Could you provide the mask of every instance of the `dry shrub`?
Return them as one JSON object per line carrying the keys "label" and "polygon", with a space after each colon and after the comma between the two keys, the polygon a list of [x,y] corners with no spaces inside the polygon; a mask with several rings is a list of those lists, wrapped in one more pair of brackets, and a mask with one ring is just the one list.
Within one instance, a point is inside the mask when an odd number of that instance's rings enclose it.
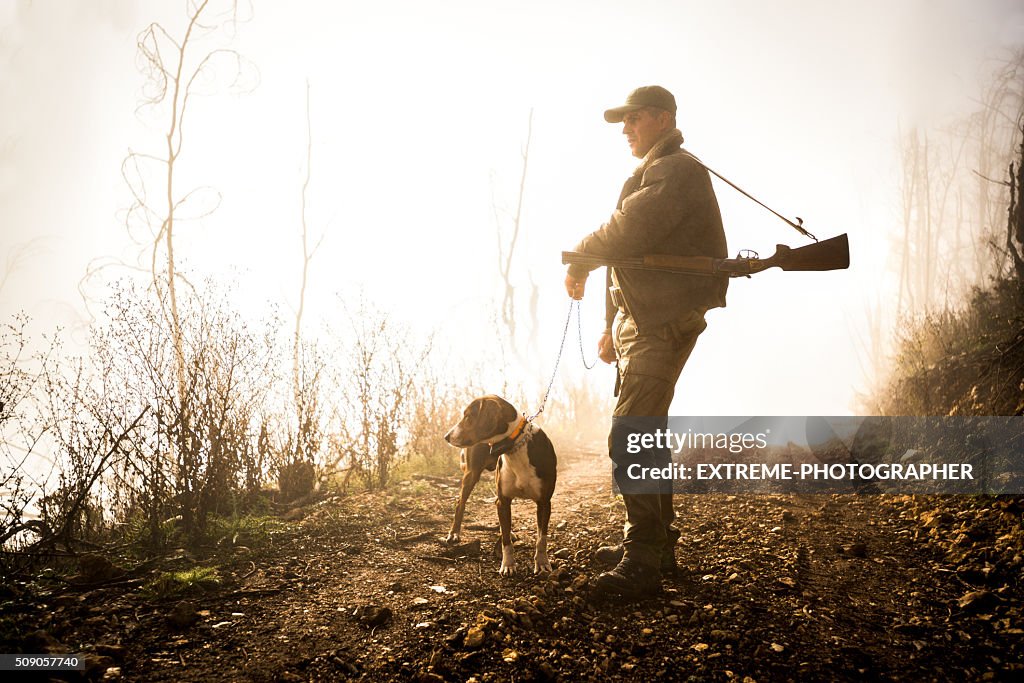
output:
{"label": "dry shrub", "polygon": [[369,490],[384,489],[391,481],[394,470],[409,453],[404,447],[408,442],[411,416],[419,403],[425,364],[431,350],[431,339],[418,341],[407,326],[393,321],[370,302],[361,297],[355,310],[349,312],[349,330],[336,336],[348,352],[335,385],[343,399],[336,409],[336,431],[332,443],[336,460],[347,463]]}
{"label": "dry shrub", "polygon": [[166,541],[164,520],[179,517],[184,536],[193,543],[202,539],[208,514],[229,512],[247,491],[267,478],[269,465],[259,443],[263,410],[268,402],[279,365],[272,341],[275,321],[268,322],[265,330],[255,333],[230,304],[228,295],[210,284],[202,296],[190,289],[188,297],[178,297],[185,359],[185,383],[179,384],[172,336],[162,301],[129,285],[116,289],[107,308],[106,322],[94,332],[92,359],[104,390],[93,401],[103,407],[101,416],[134,415],[147,409],[139,438],[132,441],[124,459],[116,463],[109,479],[111,507],[123,521],[138,515],[146,520],[149,544],[159,547]]}
{"label": "dry shrub", "polygon": [[904,322],[898,338],[897,352],[890,375],[868,408],[872,414],[891,415],[1006,415],[1021,414],[1024,408],[1024,307],[1016,281],[1012,279],[1000,279],[991,289],[975,291],[966,306],[960,310],[950,310]]}

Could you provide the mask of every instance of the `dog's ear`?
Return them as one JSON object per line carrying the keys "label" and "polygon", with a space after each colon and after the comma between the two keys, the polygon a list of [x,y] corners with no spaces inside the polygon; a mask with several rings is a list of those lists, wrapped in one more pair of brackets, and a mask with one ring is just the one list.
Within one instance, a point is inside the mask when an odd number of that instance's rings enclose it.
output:
{"label": "dog's ear", "polygon": [[496,396],[494,401],[499,410],[499,423],[506,425],[519,418],[519,413],[515,406],[511,403],[504,399]]}
{"label": "dog's ear", "polygon": [[490,397],[479,399],[480,404],[477,422],[483,431],[489,435],[497,433],[497,429],[501,423],[501,406],[497,401]]}
{"label": "dog's ear", "polygon": [[503,432],[507,429],[509,424],[517,419],[519,415],[516,409],[512,404],[497,396],[491,396],[486,399],[486,416],[487,423],[493,431],[493,433],[499,433]]}

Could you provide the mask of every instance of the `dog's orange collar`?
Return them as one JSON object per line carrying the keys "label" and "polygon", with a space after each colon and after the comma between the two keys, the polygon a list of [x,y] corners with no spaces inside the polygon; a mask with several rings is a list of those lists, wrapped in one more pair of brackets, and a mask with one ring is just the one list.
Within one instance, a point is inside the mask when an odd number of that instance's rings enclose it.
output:
{"label": "dog's orange collar", "polygon": [[514,442],[522,433],[527,423],[525,416],[521,416],[520,420],[516,427],[513,431],[507,438],[509,440]]}
{"label": "dog's orange collar", "polygon": [[508,452],[514,448],[517,440],[523,433],[528,422],[525,416],[521,416],[518,424],[509,435],[497,442],[489,442],[491,455],[498,455]]}

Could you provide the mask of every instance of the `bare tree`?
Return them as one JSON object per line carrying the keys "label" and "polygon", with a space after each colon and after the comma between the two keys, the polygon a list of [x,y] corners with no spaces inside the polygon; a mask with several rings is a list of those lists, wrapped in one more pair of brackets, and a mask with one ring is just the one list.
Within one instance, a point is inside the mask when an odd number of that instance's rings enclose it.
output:
{"label": "bare tree", "polygon": [[218,47],[202,51],[202,46],[220,32],[232,35],[240,20],[236,1],[190,0],[186,3],[187,23],[179,38],[160,23],[152,23],[139,34],[136,42],[139,67],[145,78],[139,112],[152,111],[163,117],[162,152],[149,153],[130,150],[122,163],[122,176],[134,199],[125,216],[126,231],[140,248],[138,264],[127,264],[119,260],[97,259],[90,264],[80,286],[85,300],[84,286],[90,279],[113,265],[147,273],[174,341],[179,401],[186,395],[186,370],[179,309],[179,284],[189,284],[179,267],[175,238],[180,222],[203,218],[215,211],[220,201],[220,193],[208,186],[197,187],[183,193],[179,190],[178,165],[185,150],[185,131],[194,98],[210,87],[218,88],[226,73],[229,91],[244,92],[255,86],[256,70],[233,49]]}
{"label": "bare tree", "polygon": [[[302,325],[310,265],[322,239],[311,249],[307,217],[307,195],[311,177],[312,145],[312,135],[310,105],[310,86],[307,79],[306,88],[306,121],[307,127],[306,172],[301,192],[301,228],[302,262],[299,296],[293,339],[292,383],[297,421],[297,430],[295,442],[297,449],[294,454],[295,460],[311,460],[319,443],[319,438],[312,435],[319,433],[318,422],[317,390],[322,364],[315,362],[308,364],[304,362],[303,355]],[[311,375],[303,371],[313,370]]]}
{"label": "bare tree", "polygon": [[529,112],[526,140],[521,151],[522,167],[515,210],[511,217],[512,233],[506,244],[503,236],[502,221],[496,200],[492,198],[492,207],[494,212],[497,235],[497,258],[498,270],[504,285],[501,309],[501,319],[509,332],[508,338],[515,352],[518,353],[516,340],[515,289],[512,276],[512,265],[516,246],[520,235],[522,212],[527,174],[530,144],[531,143],[533,110]]}
{"label": "bare tree", "polygon": [[[1004,243],[1003,225],[1008,207],[1004,180],[1000,180],[1011,160],[1024,107],[1024,50],[1019,50],[991,68],[989,80],[973,113],[929,128],[913,127],[899,130],[901,168],[900,187],[902,196],[901,235],[891,243],[892,267],[895,271],[897,291],[895,308],[884,308],[889,317],[886,325],[880,324],[880,303],[866,313],[870,336],[861,339],[862,353],[874,370],[875,381],[887,374],[893,324],[908,325],[919,319],[941,315],[962,305],[976,288],[985,286],[1011,263],[1013,253]],[[878,341],[876,335],[891,337]]]}
{"label": "bare tree", "polygon": [[913,315],[955,306],[972,287],[982,284],[1002,269],[1001,258],[992,259],[992,247],[999,245],[1007,198],[997,178],[1010,163],[1018,122],[1024,109],[1024,51],[1019,51],[994,71],[975,112],[933,130],[913,129],[900,133],[902,155],[903,236],[894,246],[898,257],[897,314]]}
{"label": "bare tree", "polygon": [[1008,181],[1010,200],[1008,210],[1007,230],[1005,246],[1010,257],[1019,289],[1024,292],[1024,241],[1024,116],[1018,124],[1021,135],[1021,139],[1017,159],[1009,165]]}

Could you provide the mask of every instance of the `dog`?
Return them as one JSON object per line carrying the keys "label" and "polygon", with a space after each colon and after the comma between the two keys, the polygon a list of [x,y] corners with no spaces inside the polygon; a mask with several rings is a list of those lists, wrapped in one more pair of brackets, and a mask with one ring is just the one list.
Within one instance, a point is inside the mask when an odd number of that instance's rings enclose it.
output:
{"label": "dog", "polygon": [[448,542],[459,540],[466,501],[484,471],[496,470],[495,478],[502,558],[499,575],[510,576],[515,568],[511,537],[511,503],[514,498],[532,499],[537,505],[537,540],[534,557],[534,573],[551,572],[551,566],[547,554],[547,534],[551,508],[550,501],[556,486],[557,460],[553,445],[543,430],[525,418],[512,404],[496,395],[487,395],[474,400],[465,408],[462,419],[443,437],[450,445],[463,448],[461,463],[463,476],[452,528],[448,536]]}

